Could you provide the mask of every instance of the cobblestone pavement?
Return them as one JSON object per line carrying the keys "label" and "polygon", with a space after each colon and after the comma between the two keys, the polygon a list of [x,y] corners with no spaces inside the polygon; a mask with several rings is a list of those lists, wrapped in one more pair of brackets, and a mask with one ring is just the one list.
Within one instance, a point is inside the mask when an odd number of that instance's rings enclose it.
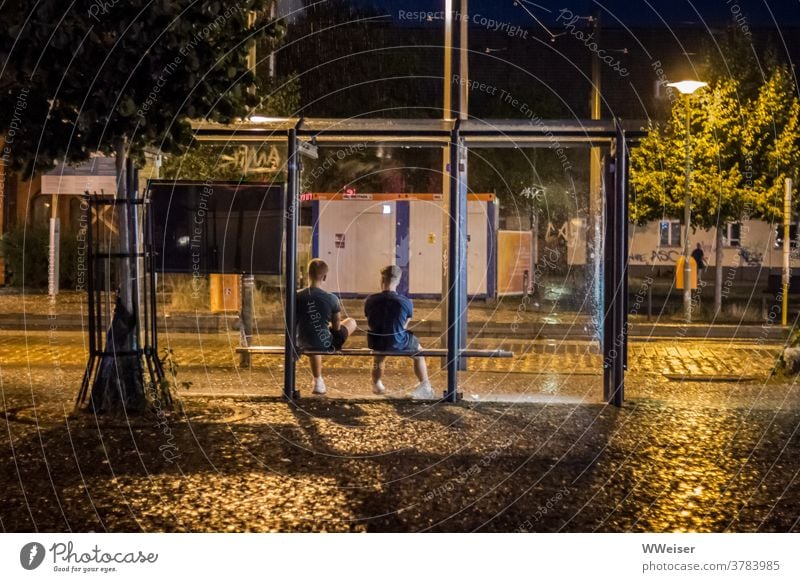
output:
{"label": "cobblestone pavement", "polygon": [[[510,345],[520,356],[498,372],[474,368],[463,374],[464,401],[460,404],[416,403],[400,398],[414,383],[408,360],[400,359],[387,371],[390,399],[369,397],[364,358],[327,358],[330,398],[304,398],[293,408],[278,398],[282,372],[279,358],[261,358],[251,371],[236,369],[238,337],[174,335],[164,338],[182,364],[178,379],[195,382],[182,396],[184,411],[129,420],[100,418],[72,409],[85,358],[80,333],[0,333],[0,384],[4,413],[0,435],[0,528],[4,531],[619,531],[798,531],[800,515],[800,392],[794,379],[768,379],[778,347],[750,344],[653,342],[632,344],[625,406],[619,410],[599,403],[599,357],[583,343]],[[696,377],[709,373],[744,376],[740,381],[698,382]],[[665,378],[664,371],[690,375],[680,382]],[[443,388],[443,378],[431,361],[435,386]],[[517,401],[489,402],[492,396],[516,395]],[[298,383],[304,388],[309,376],[301,364]]]}
{"label": "cobblestone pavement", "polygon": [[[756,341],[696,340],[678,341],[672,339],[643,342],[632,341],[629,350],[630,373],[647,375],[712,376],[758,378],[768,375],[780,353],[780,345],[760,344]],[[480,348],[496,347],[514,351],[514,359],[470,359],[469,370],[477,372],[526,373],[561,373],[583,375],[601,374],[603,362],[596,342],[570,340],[518,341],[487,338],[472,341],[469,347]],[[37,332],[0,331],[0,360],[6,365],[45,365],[65,361],[74,362],[86,360],[87,351],[85,335],[77,332]],[[179,334],[162,334],[160,347],[173,349],[177,360],[184,366],[219,367],[238,366],[239,356],[235,351],[240,341],[238,333],[222,334]],[[326,358],[325,367],[331,369],[370,369],[371,359],[361,357]],[[282,365],[282,356],[255,356],[254,365],[274,368]],[[262,333],[254,342],[260,345],[282,345],[282,336]],[[364,348],[364,338],[355,336],[349,345]],[[424,345],[436,346],[436,338],[423,340]],[[431,358],[429,362],[434,367],[435,363]]]}

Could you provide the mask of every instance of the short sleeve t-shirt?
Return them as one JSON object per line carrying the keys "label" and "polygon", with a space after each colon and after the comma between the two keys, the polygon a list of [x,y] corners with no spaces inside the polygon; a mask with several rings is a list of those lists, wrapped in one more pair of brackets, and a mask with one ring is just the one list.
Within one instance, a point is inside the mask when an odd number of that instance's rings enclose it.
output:
{"label": "short sleeve t-shirt", "polygon": [[391,291],[385,291],[369,296],[365,302],[365,314],[367,318],[369,328],[368,337],[368,345],[371,349],[388,351],[409,349],[412,342],[413,335],[405,329],[405,323],[413,314],[413,304],[408,298]]}
{"label": "short sleeve t-shirt", "polygon": [[329,325],[333,315],[341,311],[339,299],[334,295],[317,287],[308,287],[297,292],[296,299],[297,335],[299,346],[310,349],[321,350],[331,349],[332,337]]}

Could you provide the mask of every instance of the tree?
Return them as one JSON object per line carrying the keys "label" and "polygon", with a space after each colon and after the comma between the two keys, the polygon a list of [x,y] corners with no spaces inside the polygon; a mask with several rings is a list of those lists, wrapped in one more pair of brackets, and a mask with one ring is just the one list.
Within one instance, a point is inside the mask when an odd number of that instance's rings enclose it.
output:
{"label": "tree", "polygon": [[752,181],[754,195],[752,215],[770,221],[783,220],[784,182],[786,178],[797,178],[800,167],[800,105],[790,69],[784,64],[772,68],[769,76],[760,88],[757,98],[748,107],[749,115],[743,131],[743,151],[748,179]]}
{"label": "tree", "polygon": [[[342,0],[327,0],[323,2],[308,2],[287,33],[286,46],[280,53],[279,67],[298,75],[301,88],[302,114],[308,117],[348,118],[355,114],[376,117],[441,117],[441,73],[438,67],[441,57],[441,46],[431,46],[429,35],[411,28],[392,27],[386,13],[369,4]],[[416,46],[412,52],[408,46]]]}
{"label": "tree", "polygon": [[[50,168],[58,161],[79,162],[96,153],[116,156],[118,173],[117,198],[129,200],[135,193],[127,191],[126,157],[141,159],[147,147],[167,152],[181,151],[191,141],[189,120],[198,118],[225,123],[246,115],[259,104],[254,77],[247,67],[248,46],[258,34],[277,40],[280,30],[267,19],[269,0],[245,0],[231,5],[215,0],[160,2],[141,0],[113,3],[79,0],[66,6],[55,0],[20,0],[0,4],[0,113],[0,133],[6,136],[2,162],[29,175]],[[98,412],[136,412],[145,406],[140,358],[126,356],[105,362],[92,391],[92,407]],[[110,333],[115,345],[126,351],[135,347],[133,329],[135,313],[131,268],[134,262],[123,258],[119,267],[120,298]],[[120,205],[120,253],[129,253],[132,237],[125,203]]]}
{"label": "tree", "polygon": [[720,313],[722,297],[722,232],[725,223],[740,220],[753,192],[744,187],[742,160],[743,121],[737,97],[738,82],[731,78],[720,78],[688,99],[681,99],[676,102],[666,123],[651,125],[648,134],[631,153],[631,181],[635,192],[630,208],[631,221],[641,223],[668,218],[683,218],[685,202],[685,155],[687,106],[690,117],[691,199],[691,229],[717,227],[715,274],[715,313]]}
{"label": "tree", "polygon": [[[193,140],[190,145],[178,155],[168,155],[164,161],[161,173],[163,178],[177,180],[181,179],[204,180],[248,180],[253,178],[245,174],[242,168],[235,164],[227,163],[241,145],[233,142],[218,144],[200,143]],[[284,78],[257,77],[259,101],[258,112],[277,117],[290,117],[296,114],[299,108],[299,83],[295,76]],[[282,172],[268,175],[269,180],[279,183],[285,179]],[[270,148],[270,144],[263,144],[261,148]],[[281,149],[285,151],[285,146],[274,146]]]}

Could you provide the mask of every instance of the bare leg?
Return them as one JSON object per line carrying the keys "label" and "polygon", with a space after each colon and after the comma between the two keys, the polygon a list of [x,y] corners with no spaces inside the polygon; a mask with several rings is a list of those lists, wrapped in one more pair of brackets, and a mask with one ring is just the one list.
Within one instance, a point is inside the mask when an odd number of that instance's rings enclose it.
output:
{"label": "bare leg", "polygon": [[309,355],[309,362],[312,374],[315,379],[321,378],[322,372],[322,355]]}
{"label": "bare leg", "polygon": [[428,375],[426,361],[424,356],[413,357],[414,367],[414,371],[417,378],[421,383],[428,383]]}
{"label": "bare leg", "polygon": [[340,322],[341,326],[347,329],[348,333],[348,338],[354,334],[357,328],[357,323],[355,319],[351,318],[347,318]]}
{"label": "bare leg", "polygon": [[375,383],[381,380],[383,374],[386,356],[374,356],[374,360],[373,367],[371,372],[373,383]]}

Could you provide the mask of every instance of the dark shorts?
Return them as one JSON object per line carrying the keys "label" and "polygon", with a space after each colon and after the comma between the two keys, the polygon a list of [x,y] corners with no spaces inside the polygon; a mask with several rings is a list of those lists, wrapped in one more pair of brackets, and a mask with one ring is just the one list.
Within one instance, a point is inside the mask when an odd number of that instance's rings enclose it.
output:
{"label": "dark shorts", "polygon": [[[302,340],[298,340],[297,347],[300,349],[297,351],[336,351],[341,349],[349,336],[348,330],[343,325],[336,331],[330,328],[331,338],[331,344],[326,347],[317,347],[305,344]],[[295,360],[300,357],[299,353],[295,353]]]}
{"label": "dark shorts", "polygon": [[421,345],[417,337],[411,332],[407,332],[408,338],[405,346],[402,350],[394,347],[387,348],[374,338],[372,336],[368,336],[368,348],[378,351],[385,351],[389,352],[396,351],[410,351],[414,352],[422,349]]}
{"label": "dark shorts", "polygon": [[410,351],[418,351],[421,349],[421,345],[417,337],[413,333],[409,332],[408,344],[406,349]]}
{"label": "dark shorts", "polygon": [[331,348],[334,350],[340,350],[350,335],[346,327],[340,326],[339,330],[330,330],[332,337],[332,344]]}

